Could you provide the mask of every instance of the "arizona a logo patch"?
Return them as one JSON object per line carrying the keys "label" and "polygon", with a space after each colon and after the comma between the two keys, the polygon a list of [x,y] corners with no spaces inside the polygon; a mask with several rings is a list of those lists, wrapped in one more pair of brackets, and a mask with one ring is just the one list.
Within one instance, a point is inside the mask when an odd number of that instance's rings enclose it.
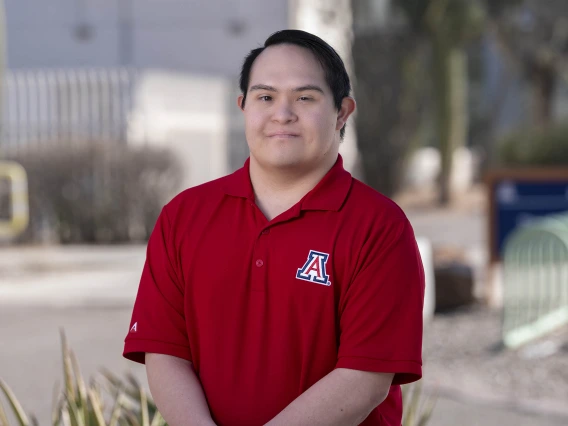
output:
{"label": "arizona a logo patch", "polygon": [[329,257],[329,254],[316,251],[310,250],[307,261],[302,268],[298,269],[296,276],[297,279],[308,281],[326,286],[330,286],[329,276],[326,272],[326,264]]}

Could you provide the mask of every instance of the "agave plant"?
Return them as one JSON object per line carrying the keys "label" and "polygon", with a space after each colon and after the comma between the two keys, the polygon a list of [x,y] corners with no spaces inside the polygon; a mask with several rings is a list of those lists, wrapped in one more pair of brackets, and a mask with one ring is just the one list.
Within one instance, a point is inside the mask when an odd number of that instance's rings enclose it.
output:
{"label": "agave plant", "polygon": [[[32,416],[28,417],[21,405],[8,385],[0,378],[0,388],[7,399],[12,409],[14,415],[19,425],[24,426],[34,425],[38,425],[37,419]],[[0,426],[9,426],[9,422],[7,413],[0,400]]]}
{"label": "agave plant", "polygon": [[[108,371],[102,371],[100,375],[90,380],[88,386],[82,375],[75,355],[68,345],[64,332],[61,333],[64,385],[64,390],[55,393],[51,422],[53,426],[167,426],[166,422],[158,411],[154,402],[133,375],[126,375],[126,383]],[[28,416],[7,384],[0,379],[0,387],[9,404],[18,425],[23,426],[35,426],[39,424],[34,416]],[[0,400],[0,426],[10,426],[8,415]]]}
{"label": "agave plant", "polygon": [[435,397],[430,396],[424,397],[421,380],[415,384],[403,386],[402,389],[404,412],[402,426],[425,426],[430,420],[436,401]]}

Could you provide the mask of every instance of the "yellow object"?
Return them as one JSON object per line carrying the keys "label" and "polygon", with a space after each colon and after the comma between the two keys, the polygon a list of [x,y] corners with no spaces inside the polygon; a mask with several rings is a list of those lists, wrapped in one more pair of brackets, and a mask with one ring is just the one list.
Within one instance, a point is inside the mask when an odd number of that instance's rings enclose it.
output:
{"label": "yellow object", "polygon": [[10,182],[11,220],[4,220],[0,221],[0,238],[12,238],[25,231],[29,223],[29,212],[27,176],[25,170],[20,164],[13,162],[4,162],[0,161],[0,178],[7,178]]}

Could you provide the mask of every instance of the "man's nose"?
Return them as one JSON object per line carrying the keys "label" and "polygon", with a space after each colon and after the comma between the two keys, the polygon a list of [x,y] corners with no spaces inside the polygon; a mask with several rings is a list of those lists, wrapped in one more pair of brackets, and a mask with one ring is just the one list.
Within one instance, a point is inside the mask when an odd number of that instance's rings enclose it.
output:
{"label": "man's nose", "polygon": [[287,123],[295,121],[297,117],[292,107],[291,103],[287,100],[282,100],[275,104],[273,116],[273,120],[282,123]]}

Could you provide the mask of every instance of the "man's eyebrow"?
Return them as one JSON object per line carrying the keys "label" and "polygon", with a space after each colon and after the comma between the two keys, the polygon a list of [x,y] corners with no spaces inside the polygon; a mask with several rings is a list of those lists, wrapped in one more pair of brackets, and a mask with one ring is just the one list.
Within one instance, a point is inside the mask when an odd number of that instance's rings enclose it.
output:
{"label": "man's eyebrow", "polygon": [[317,91],[323,94],[324,92],[322,88],[316,85],[314,85],[308,84],[310,85],[306,85],[298,87],[292,90],[295,92],[310,91]]}
{"label": "man's eyebrow", "polygon": [[[322,88],[316,85],[308,84],[309,85],[304,85],[293,89],[294,92],[313,91],[317,91],[323,94],[324,92]],[[249,90],[251,92],[257,90],[263,90],[267,91],[276,92],[278,91],[275,87],[267,85],[261,84],[258,84],[251,86]]]}
{"label": "man's eyebrow", "polygon": [[276,88],[274,88],[274,87],[262,84],[258,84],[250,87],[249,91],[260,90],[264,90],[268,91],[277,92]]}

